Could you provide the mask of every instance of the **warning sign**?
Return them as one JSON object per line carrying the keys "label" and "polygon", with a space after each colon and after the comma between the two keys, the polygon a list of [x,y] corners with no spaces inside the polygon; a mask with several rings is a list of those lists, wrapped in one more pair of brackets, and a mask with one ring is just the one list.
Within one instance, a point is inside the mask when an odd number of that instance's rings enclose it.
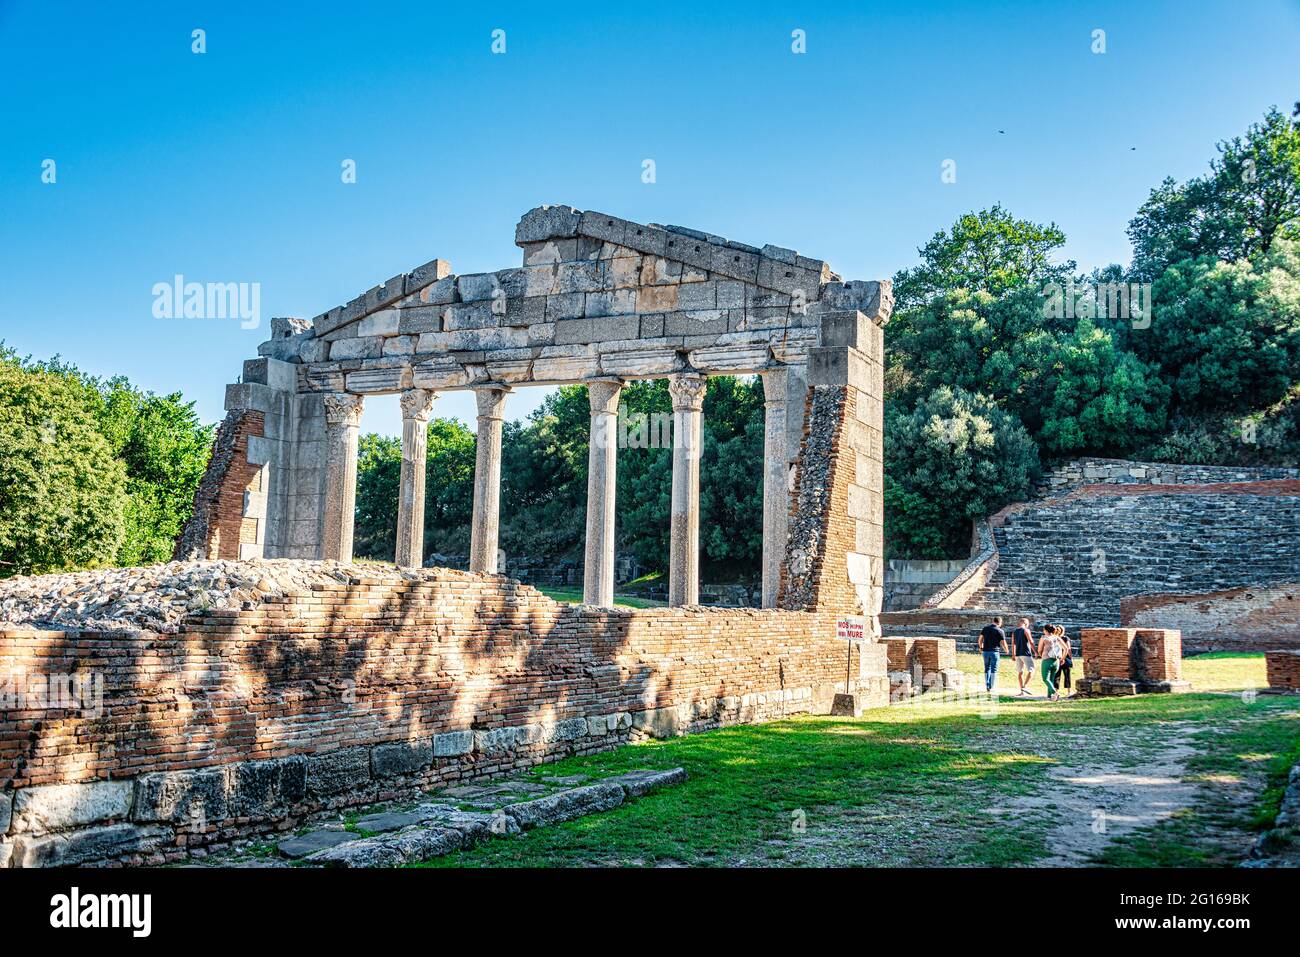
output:
{"label": "warning sign", "polygon": [[866,618],[859,616],[851,616],[836,620],[836,637],[841,640],[854,640],[861,641],[866,639]]}

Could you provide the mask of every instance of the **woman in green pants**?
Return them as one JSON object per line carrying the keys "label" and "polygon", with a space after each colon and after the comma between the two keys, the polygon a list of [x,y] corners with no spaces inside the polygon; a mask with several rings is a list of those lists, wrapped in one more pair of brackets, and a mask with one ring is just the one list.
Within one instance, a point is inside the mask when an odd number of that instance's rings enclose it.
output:
{"label": "woman in green pants", "polygon": [[1056,684],[1060,646],[1056,631],[1056,626],[1045,624],[1043,633],[1039,643],[1038,652],[1041,663],[1041,673],[1048,692],[1048,700],[1057,700],[1057,689]]}

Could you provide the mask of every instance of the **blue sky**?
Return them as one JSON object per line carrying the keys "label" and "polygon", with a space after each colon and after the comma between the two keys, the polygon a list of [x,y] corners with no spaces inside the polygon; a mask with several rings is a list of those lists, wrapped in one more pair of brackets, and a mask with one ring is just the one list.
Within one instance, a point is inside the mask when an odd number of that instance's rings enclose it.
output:
{"label": "blue sky", "polygon": [[[794,246],[852,278],[880,278],[914,262],[916,248],[963,212],[1001,202],[1018,216],[1058,223],[1070,238],[1064,254],[1088,267],[1129,258],[1124,225],[1164,175],[1186,178],[1204,170],[1217,140],[1240,133],[1273,103],[1288,109],[1300,95],[1300,6],[1295,3],[937,3],[933,4],[667,3],[629,5],[364,3],[73,3],[0,1],[0,130],[0,338],[23,354],[61,356],[93,374],[124,374],[147,390],[184,392],[207,422],[221,417],[222,389],[265,337],[270,316],[312,316],[407,268],[441,256],[462,274],[514,265],[513,226],[522,212],[540,203],[566,203],[638,220],[696,226],[740,241]],[[260,283],[262,328],[244,331],[235,320],[154,318],[152,286],[179,273],[191,281]],[[395,400],[371,401],[362,427],[392,433],[401,429]],[[534,408],[542,390],[527,390],[511,401],[511,418]],[[469,417],[469,396],[447,396],[438,413]],[[506,54],[491,53],[492,30],[506,30]],[[206,30],[207,53],[190,52],[195,28]],[[343,160],[356,161],[357,183],[341,183]],[[806,54],[790,52],[794,29],[806,31]],[[45,159],[56,160],[57,182],[40,181]],[[957,182],[940,181],[945,159],[956,160]],[[1091,52],[1095,29],[1106,31],[1106,53]],[[657,182],[641,182],[646,158],[656,161]]]}

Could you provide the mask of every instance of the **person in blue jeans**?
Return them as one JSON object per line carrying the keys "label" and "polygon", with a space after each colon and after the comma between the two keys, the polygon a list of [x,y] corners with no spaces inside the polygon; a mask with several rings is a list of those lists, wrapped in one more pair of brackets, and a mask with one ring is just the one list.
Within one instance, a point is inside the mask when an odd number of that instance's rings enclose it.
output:
{"label": "person in blue jeans", "polygon": [[1009,651],[1002,626],[1002,618],[998,616],[993,618],[991,623],[983,628],[979,635],[978,644],[983,656],[985,674],[986,690],[991,693],[996,685],[1000,655]]}

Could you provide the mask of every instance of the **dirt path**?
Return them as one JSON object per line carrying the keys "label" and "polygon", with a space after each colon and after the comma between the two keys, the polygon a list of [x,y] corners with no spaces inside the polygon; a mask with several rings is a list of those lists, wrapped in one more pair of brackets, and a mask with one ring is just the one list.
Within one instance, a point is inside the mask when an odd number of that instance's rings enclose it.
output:
{"label": "dirt path", "polygon": [[1137,828],[1152,825],[1196,804],[1201,785],[1186,779],[1186,763],[1196,752],[1191,743],[1193,728],[1170,733],[1159,750],[1144,761],[1140,771],[1111,762],[1052,767],[1047,773],[1050,782],[1044,794],[1032,799],[1037,805],[1062,812],[1050,842],[1052,854],[1037,863],[1046,866],[1085,866],[1113,840]]}

